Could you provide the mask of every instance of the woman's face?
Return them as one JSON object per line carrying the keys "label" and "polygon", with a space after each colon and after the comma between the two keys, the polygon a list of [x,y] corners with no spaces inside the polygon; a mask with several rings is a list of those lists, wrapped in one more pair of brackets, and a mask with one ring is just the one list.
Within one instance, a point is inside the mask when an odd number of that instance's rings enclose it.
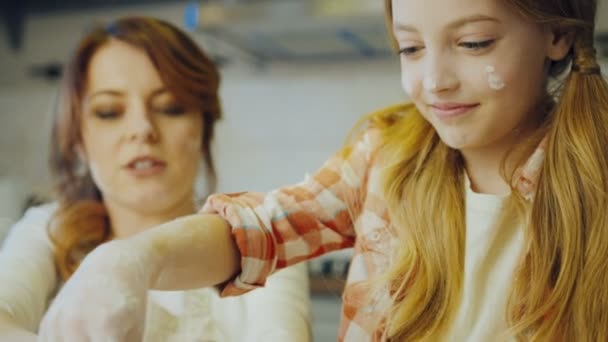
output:
{"label": "woman's face", "polygon": [[109,201],[116,205],[147,212],[170,210],[193,199],[193,189],[201,157],[202,113],[184,108],[166,88],[153,64],[144,51],[118,40],[111,40],[96,52],[90,62],[81,123],[83,143],[81,149],[88,164],[93,178],[102,193],[105,202]]}
{"label": "woman's face", "polygon": [[549,60],[558,60],[565,57],[569,49],[565,37],[558,38],[548,29],[523,16],[504,1],[494,0],[393,0],[394,31],[401,52],[402,80],[403,87],[423,115],[434,127],[444,142],[452,148],[463,150],[489,147],[513,139],[519,129],[525,129],[525,125],[535,116],[537,106],[546,94],[546,88]]}

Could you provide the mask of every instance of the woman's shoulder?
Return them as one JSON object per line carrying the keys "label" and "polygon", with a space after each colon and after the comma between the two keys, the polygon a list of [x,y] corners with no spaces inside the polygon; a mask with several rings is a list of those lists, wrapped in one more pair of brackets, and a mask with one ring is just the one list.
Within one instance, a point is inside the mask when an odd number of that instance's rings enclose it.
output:
{"label": "woman's shoulder", "polygon": [[54,202],[49,203],[33,207],[27,209],[23,215],[9,230],[6,239],[6,244],[10,243],[10,241],[18,240],[22,237],[31,238],[38,238],[44,240],[48,240],[47,229],[46,229],[49,222],[54,214],[58,209],[58,204]]}
{"label": "woman's shoulder", "polygon": [[57,202],[51,202],[40,205],[31,207],[26,210],[21,220],[44,220],[48,221],[57,210],[59,206]]}
{"label": "woman's shoulder", "polygon": [[25,212],[22,217],[15,225],[16,226],[22,225],[30,226],[34,225],[38,227],[38,226],[42,226],[46,227],[49,222],[58,209],[59,205],[55,202],[51,202],[44,204],[28,208]]}

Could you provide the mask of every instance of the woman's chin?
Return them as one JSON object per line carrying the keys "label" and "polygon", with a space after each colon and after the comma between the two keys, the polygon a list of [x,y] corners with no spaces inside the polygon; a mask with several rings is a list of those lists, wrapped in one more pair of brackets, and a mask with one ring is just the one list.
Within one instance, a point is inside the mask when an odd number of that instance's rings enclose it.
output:
{"label": "woman's chin", "polygon": [[163,212],[180,205],[178,204],[184,200],[181,197],[166,191],[165,192],[159,191],[152,191],[148,192],[140,192],[129,197],[126,201],[131,205],[128,206],[141,212]]}

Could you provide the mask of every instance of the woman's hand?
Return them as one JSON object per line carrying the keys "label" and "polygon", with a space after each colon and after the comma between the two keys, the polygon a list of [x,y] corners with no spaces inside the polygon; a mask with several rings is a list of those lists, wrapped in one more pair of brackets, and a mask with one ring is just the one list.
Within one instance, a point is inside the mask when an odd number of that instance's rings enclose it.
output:
{"label": "woman's hand", "polygon": [[42,320],[39,332],[39,341],[49,342],[70,341],[98,341],[127,342],[142,340],[146,307],[146,297],[153,273],[152,263],[142,249],[134,248],[126,241],[113,241],[98,247],[85,258],[77,270],[61,290]]}

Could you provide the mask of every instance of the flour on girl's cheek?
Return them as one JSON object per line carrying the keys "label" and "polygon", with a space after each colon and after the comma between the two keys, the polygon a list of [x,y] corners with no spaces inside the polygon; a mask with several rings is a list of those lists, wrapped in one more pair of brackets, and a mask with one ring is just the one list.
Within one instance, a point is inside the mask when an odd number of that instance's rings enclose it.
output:
{"label": "flour on girl's cheek", "polygon": [[504,88],[505,87],[505,83],[504,81],[496,71],[495,67],[493,66],[488,65],[485,69],[486,72],[488,77],[488,84],[490,88],[496,90],[500,90]]}

